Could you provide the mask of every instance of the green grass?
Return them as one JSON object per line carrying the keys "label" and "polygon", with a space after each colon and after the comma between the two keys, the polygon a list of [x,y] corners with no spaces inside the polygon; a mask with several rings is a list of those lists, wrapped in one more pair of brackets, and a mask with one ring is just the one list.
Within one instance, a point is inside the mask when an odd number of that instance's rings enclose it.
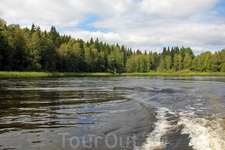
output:
{"label": "green grass", "polygon": [[187,73],[187,75],[196,76],[225,76],[225,72],[189,72],[191,73]]}
{"label": "green grass", "polygon": [[43,72],[22,72],[8,71],[0,71],[0,76],[48,76],[53,75],[51,73]]}
{"label": "green grass", "polygon": [[51,74],[54,76],[109,76],[113,74],[107,73],[80,73],[66,72],[60,73],[62,72],[56,72]]}
{"label": "green grass", "polygon": [[65,72],[55,72],[51,73],[47,72],[18,72],[14,71],[16,72],[12,71],[0,71],[0,76],[5,76],[3,77],[10,76],[8,77],[15,76],[30,76],[28,77],[33,76],[35,77],[40,76],[109,76],[113,74],[108,73],[81,73]]}
{"label": "green grass", "polygon": [[124,73],[120,75],[129,76],[225,76],[225,72],[189,72],[183,71],[180,71],[176,72],[171,72],[167,73],[163,72],[157,72],[141,73]]}
{"label": "green grass", "polygon": [[156,72],[142,73],[138,73],[134,72],[136,73],[123,73],[120,75],[127,76],[159,76],[168,75],[168,73]]}
{"label": "green grass", "polygon": [[0,76],[3,77],[15,77],[19,76],[22,77],[26,77],[51,76],[225,76],[225,72],[198,72],[182,71],[165,73],[163,72],[157,72],[139,73],[130,73],[114,74],[114,75],[110,73],[82,73],[64,72],[56,72],[52,73],[46,72],[22,72],[4,71],[0,71]]}

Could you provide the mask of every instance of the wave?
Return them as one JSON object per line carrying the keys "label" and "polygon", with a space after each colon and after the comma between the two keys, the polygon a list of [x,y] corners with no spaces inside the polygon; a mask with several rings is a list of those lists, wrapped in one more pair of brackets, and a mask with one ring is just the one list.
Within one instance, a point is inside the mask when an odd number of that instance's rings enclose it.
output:
{"label": "wave", "polygon": [[189,145],[193,146],[194,149],[199,150],[224,150],[225,146],[225,138],[224,123],[222,119],[218,118],[210,118],[212,117],[200,118],[197,117],[193,114],[184,114],[180,113],[182,114],[179,124],[183,124],[185,125],[182,131],[182,133],[189,133],[191,138],[190,141]]}
{"label": "wave", "polygon": [[195,115],[194,112],[190,113],[184,112],[174,112],[168,109],[169,108],[159,107],[157,110],[157,122],[154,123],[154,129],[147,137],[145,141],[142,146],[134,148],[137,150],[144,150],[167,149],[181,149],[186,148],[184,149],[207,150],[224,150],[225,144],[225,133],[223,123],[224,125],[223,119],[217,119],[208,117],[202,118]]}
{"label": "wave", "polygon": [[168,113],[168,109],[166,108],[158,108],[156,118],[157,118],[157,122],[154,124],[155,128],[154,129],[148,136],[145,143],[140,147],[136,147],[135,149],[137,150],[138,149],[144,150],[151,149],[161,149],[165,147],[166,143],[166,139],[163,138],[163,134],[164,135],[173,127],[167,119],[166,114],[167,111]]}

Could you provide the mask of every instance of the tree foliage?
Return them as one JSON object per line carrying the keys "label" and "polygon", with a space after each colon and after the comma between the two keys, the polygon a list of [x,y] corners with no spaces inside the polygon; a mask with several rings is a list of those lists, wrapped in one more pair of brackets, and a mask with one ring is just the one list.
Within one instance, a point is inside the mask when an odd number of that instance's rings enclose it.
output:
{"label": "tree foliage", "polygon": [[200,55],[195,56],[191,48],[180,47],[164,47],[162,53],[145,52],[143,53],[139,50],[134,51],[130,48],[125,47],[124,45],[120,46],[118,43],[115,45],[110,45],[101,41],[97,38],[97,39],[90,38],[90,41],[85,42],[81,39],[75,39],[67,35],[60,35],[54,26],[52,26],[49,32],[45,31],[41,31],[41,27],[32,24],[31,29],[27,28],[28,27],[21,29],[19,25],[13,24],[7,26],[7,22],[0,18],[0,71],[35,71],[58,72],[109,72],[113,73],[132,72],[141,72],[141,73],[153,71],[161,71],[165,72],[170,71],[181,71],[184,69],[195,71],[215,71],[213,72],[225,71],[225,50],[219,51],[214,53],[208,52],[201,53]]}

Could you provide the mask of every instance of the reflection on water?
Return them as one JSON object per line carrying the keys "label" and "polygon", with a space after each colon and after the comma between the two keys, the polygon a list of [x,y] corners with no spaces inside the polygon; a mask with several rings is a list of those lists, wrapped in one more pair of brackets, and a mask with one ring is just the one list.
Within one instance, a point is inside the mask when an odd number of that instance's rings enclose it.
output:
{"label": "reflection on water", "polygon": [[[0,78],[0,149],[84,149],[188,149],[223,149],[225,145],[224,133],[225,105],[224,85],[225,77],[153,77],[52,77],[30,78]],[[200,144],[202,141],[204,145]]]}

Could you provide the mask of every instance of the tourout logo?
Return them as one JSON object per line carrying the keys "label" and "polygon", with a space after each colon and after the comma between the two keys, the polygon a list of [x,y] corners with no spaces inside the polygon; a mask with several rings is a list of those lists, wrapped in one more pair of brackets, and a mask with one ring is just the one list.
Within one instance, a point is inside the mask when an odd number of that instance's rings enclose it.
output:
{"label": "tourout logo", "polygon": [[[62,133],[58,133],[62,138],[62,148],[66,148],[64,149],[71,148],[78,148],[82,147],[83,148],[94,149],[98,149],[100,146],[101,144],[101,147],[107,147],[108,149],[112,149],[118,147],[121,149],[133,148],[136,147],[136,142],[137,138],[136,135],[124,137],[119,137],[115,134],[108,134],[103,137],[104,136],[89,135],[77,136],[73,136],[68,133],[69,132],[66,132]],[[132,145],[129,144],[132,143]]]}

